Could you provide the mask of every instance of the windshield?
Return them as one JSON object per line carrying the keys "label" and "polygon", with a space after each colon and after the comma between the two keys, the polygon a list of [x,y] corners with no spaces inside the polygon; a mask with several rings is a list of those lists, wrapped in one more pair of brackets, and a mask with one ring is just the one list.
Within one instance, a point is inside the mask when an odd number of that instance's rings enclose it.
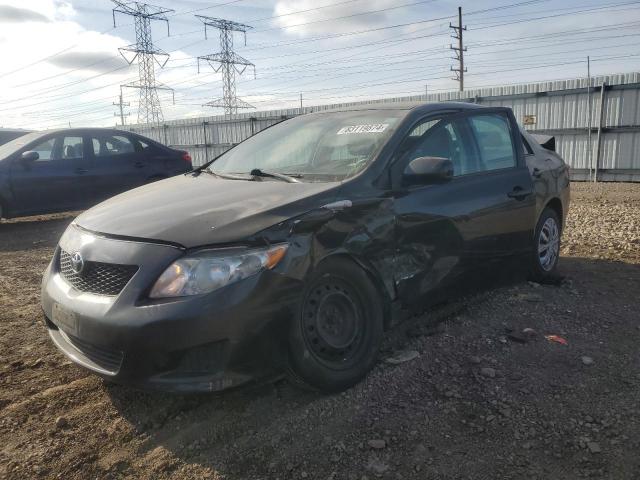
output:
{"label": "windshield", "polygon": [[340,181],[355,175],[368,166],[380,148],[389,138],[406,112],[401,110],[365,110],[300,116],[273,126],[246,140],[217,159],[209,168],[215,174],[249,174],[257,169],[264,172],[288,175],[304,181]]}
{"label": "windshield", "polygon": [[6,157],[10,155],[24,146],[28,143],[36,139],[42,135],[42,132],[32,132],[19,137],[12,140],[0,146],[0,159]]}

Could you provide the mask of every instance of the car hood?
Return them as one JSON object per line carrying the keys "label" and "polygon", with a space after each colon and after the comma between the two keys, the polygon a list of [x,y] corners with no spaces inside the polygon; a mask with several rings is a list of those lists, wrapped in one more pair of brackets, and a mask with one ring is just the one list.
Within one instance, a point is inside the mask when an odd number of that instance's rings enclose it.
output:
{"label": "car hood", "polygon": [[204,245],[238,241],[278,223],[330,202],[339,183],[288,183],[270,180],[252,181],[222,179],[206,173],[198,175],[182,175],[143,186],[116,196],[84,212],[74,222],[82,228],[107,235],[145,239],[177,244],[189,248]]}

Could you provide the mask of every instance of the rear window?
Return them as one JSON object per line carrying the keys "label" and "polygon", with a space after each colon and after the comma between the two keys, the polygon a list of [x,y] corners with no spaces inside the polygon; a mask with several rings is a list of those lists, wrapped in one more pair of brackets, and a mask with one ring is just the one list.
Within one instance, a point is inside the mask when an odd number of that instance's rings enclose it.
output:
{"label": "rear window", "polygon": [[131,140],[125,136],[121,135],[98,135],[91,138],[94,154],[97,157],[106,157],[132,153],[136,150]]}

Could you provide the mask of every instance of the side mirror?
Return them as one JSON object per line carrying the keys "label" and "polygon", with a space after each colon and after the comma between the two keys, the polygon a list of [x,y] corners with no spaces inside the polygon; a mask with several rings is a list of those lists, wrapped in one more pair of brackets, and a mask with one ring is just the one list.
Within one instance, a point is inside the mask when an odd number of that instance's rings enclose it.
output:
{"label": "side mirror", "polygon": [[448,182],[453,176],[453,163],[449,159],[441,157],[419,157],[412,160],[407,166],[403,174],[403,184],[408,185],[422,185]]}
{"label": "side mirror", "polygon": [[39,159],[39,153],[35,151],[26,151],[21,154],[21,160],[25,162],[31,162],[35,161]]}

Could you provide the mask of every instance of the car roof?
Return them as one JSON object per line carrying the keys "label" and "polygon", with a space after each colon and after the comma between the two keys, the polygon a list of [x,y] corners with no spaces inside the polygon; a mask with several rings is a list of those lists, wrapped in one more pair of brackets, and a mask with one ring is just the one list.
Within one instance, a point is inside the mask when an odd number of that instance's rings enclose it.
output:
{"label": "car roof", "polygon": [[445,110],[458,109],[456,110],[466,109],[485,108],[483,106],[468,102],[395,102],[368,104],[350,105],[312,112],[318,114],[338,112],[357,111],[373,111],[396,110],[416,111],[420,113],[430,113]]}
{"label": "car roof", "polygon": [[75,133],[83,134],[98,133],[111,133],[134,134],[131,132],[114,128],[83,127],[79,127],[77,128],[54,129],[44,130],[37,132],[43,135],[64,133],[68,134]]}

